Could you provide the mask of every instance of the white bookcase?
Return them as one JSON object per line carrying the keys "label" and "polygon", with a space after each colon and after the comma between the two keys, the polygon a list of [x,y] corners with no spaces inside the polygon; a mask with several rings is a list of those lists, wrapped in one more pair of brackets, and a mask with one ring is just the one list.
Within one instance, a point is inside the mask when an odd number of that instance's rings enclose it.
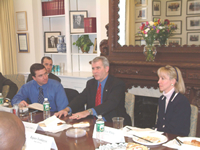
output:
{"label": "white bookcase", "polygon": [[[42,19],[43,27],[43,34],[44,36],[44,32],[53,31],[61,31],[61,35],[65,35],[66,49],[66,53],[44,53],[45,56],[50,56],[53,60],[53,64],[58,65],[61,63],[65,63],[65,72],[64,74],[76,72],[91,72],[91,66],[89,63],[92,59],[96,57],[99,52],[96,54],[93,53],[93,46],[90,47],[90,51],[87,53],[82,53],[82,51],[77,49],[79,48],[78,47],[72,44],[78,39],[78,37],[84,34],[88,34],[92,42],[94,43],[95,39],[96,37],[97,39],[97,33],[87,33],[74,34],[70,34],[70,22],[69,11],[73,11],[86,10],[88,11],[88,17],[96,17],[96,0],[65,0],[65,14],[63,15],[47,16],[43,16],[43,21]],[[99,51],[99,47],[97,45],[97,51]]]}

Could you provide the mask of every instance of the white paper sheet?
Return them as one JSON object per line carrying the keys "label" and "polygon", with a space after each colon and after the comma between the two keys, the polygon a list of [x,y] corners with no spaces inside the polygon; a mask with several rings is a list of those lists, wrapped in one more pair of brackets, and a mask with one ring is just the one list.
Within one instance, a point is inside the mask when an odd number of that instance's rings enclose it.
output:
{"label": "white paper sheet", "polygon": [[42,111],[43,111],[43,105],[39,103],[32,103],[34,104],[30,104],[29,103],[28,108],[35,109]]}
{"label": "white paper sheet", "polygon": [[26,122],[23,121],[23,123],[25,127],[25,133],[30,132],[35,133],[36,129],[37,131],[38,125],[38,124]]}

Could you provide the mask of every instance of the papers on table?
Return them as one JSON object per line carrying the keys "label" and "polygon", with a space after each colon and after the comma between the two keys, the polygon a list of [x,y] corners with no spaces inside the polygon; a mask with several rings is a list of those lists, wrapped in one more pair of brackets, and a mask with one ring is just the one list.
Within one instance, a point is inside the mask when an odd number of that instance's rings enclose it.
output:
{"label": "papers on table", "polygon": [[[101,140],[105,141],[106,142],[114,143],[125,142],[124,136],[123,134],[123,130],[113,128],[105,126],[104,129],[103,135],[101,136]],[[93,132],[93,138],[99,139],[99,137],[97,135],[96,128],[96,124],[95,124]]]}
{"label": "papers on table", "polygon": [[[200,148],[200,147],[198,147],[186,144],[182,144],[181,147],[174,138],[173,140],[170,141],[162,145],[170,148],[172,148],[182,150],[199,150]],[[200,138],[194,137],[177,137],[178,139],[182,141],[182,142],[187,141],[195,140],[200,141]]]}
{"label": "papers on table", "polygon": [[29,103],[28,108],[35,109],[42,111],[43,111],[43,105],[39,103],[32,103],[34,104],[30,104]]}
{"label": "papers on table", "polygon": [[37,150],[35,149],[42,150],[49,150],[51,149],[58,150],[57,146],[53,137],[51,137],[35,133],[27,132],[26,135],[26,142],[24,148],[25,146],[25,150]]}
{"label": "papers on table", "polygon": [[[69,124],[66,124],[66,122],[62,120],[61,120],[55,116],[53,116],[43,121],[38,123],[39,124],[38,129],[39,130],[46,131],[50,132],[55,133],[62,131],[71,127],[73,126]],[[58,125],[58,123],[63,123],[62,125]],[[41,126],[39,125],[43,124],[46,126]]]}
{"label": "papers on table", "polygon": [[132,136],[133,134],[136,135],[140,136],[141,133],[152,134],[152,133],[155,134],[163,134],[163,132],[158,131],[148,128],[140,128],[129,126],[125,126],[123,129],[124,136],[128,137],[132,137],[130,138],[134,137]]}
{"label": "papers on table", "polygon": [[23,123],[25,127],[26,142],[23,148],[23,150],[36,150],[34,149],[50,150],[51,148],[55,150],[57,150],[57,146],[53,137],[51,137],[35,133],[36,129],[38,128],[38,124],[26,122],[23,122]]}

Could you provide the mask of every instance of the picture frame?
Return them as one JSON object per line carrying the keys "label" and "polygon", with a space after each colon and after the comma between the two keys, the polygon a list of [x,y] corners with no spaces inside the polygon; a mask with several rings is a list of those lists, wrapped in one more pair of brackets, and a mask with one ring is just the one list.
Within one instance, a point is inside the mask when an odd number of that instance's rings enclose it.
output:
{"label": "picture frame", "polygon": [[188,0],[187,3],[187,15],[193,15],[200,14],[200,8],[199,10],[200,6],[200,1],[198,0]]}
{"label": "picture frame", "polygon": [[200,32],[188,32],[187,35],[187,45],[200,45]]}
{"label": "picture frame", "polygon": [[155,0],[157,1],[152,1],[152,16],[160,16],[161,14],[161,1]]}
{"label": "picture frame", "polygon": [[93,53],[95,53],[96,55],[97,51],[97,38],[95,38],[94,43],[93,49]]}
{"label": "picture frame", "polygon": [[136,21],[142,20],[140,21],[148,19],[147,18],[147,8],[146,7],[144,8],[136,8],[136,12],[135,15],[136,13],[135,19],[136,17]]}
{"label": "picture frame", "polygon": [[29,42],[28,33],[17,33],[17,38],[18,52],[21,53],[29,53]]}
{"label": "picture frame", "polygon": [[138,7],[143,6],[147,6],[148,4],[148,0],[135,0],[135,6]]}
{"label": "picture frame", "polygon": [[171,46],[175,45],[174,46],[178,44],[179,45],[183,44],[182,43],[182,38],[178,37],[171,37],[167,39],[166,45],[173,45]]}
{"label": "picture frame", "polygon": [[200,16],[194,16],[192,17],[186,17],[186,30],[200,30]]}
{"label": "picture frame", "polygon": [[172,1],[167,1],[166,4],[166,15],[167,17],[172,16],[181,16],[182,10],[182,1],[180,0],[176,0]]}
{"label": "picture frame", "polygon": [[158,21],[160,18],[161,17],[153,17],[153,22]]}
{"label": "picture frame", "polygon": [[28,30],[27,21],[27,15],[26,11],[19,11],[17,12],[16,13],[17,30],[19,31],[27,31]]}
{"label": "picture frame", "polygon": [[59,52],[57,50],[58,39],[58,36],[62,34],[61,33],[60,31],[54,31],[50,32],[44,32],[44,52],[47,53],[55,53]]}
{"label": "picture frame", "polygon": [[173,34],[174,35],[182,34],[182,21],[180,20],[181,21],[177,20],[170,20],[170,23],[173,23],[176,27],[175,33],[174,31]]}
{"label": "picture frame", "polygon": [[79,11],[71,11],[69,12],[70,16],[70,32],[71,34],[84,33],[84,18],[87,18],[88,16],[88,11],[86,10],[83,10]]}
{"label": "picture frame", "polygon": [[[143,22],[136,22],[135,25],[135,34],[136,34],[141,30],[139,30],[141,25],[142,25]],[[136,36],[138,36],[137,34]]]}
{"label": "picture frame", "polygon": [[140,45],[138,46],[145,45],[146,44],[145,40],[141,37],[136,37],[135,40],[135,45]]}

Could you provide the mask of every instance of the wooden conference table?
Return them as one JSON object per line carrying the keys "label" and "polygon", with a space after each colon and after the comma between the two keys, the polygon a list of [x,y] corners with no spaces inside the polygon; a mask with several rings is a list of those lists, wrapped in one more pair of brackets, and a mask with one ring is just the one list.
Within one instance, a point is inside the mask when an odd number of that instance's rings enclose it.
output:
{"label": "wooden conference table", "polygon": [[[87,131],[86,136],[78,138],[71,138],[67,136],[66,135],[66,130],[56,133],[54,133],[39,131],[37,129],[36,133],[37,133],[49,136],[54,137],[56,143],[58,148],[58,150],[94,150],[99,147],[99,143],[94,139],[92,137],[95,121],[92,117],[90,117],[78,120],[72,120],[67,117],[62,117],[61,120],[63,120],[70,124],[79,123],[77,122],[85,121],[90,123],[90,127],[84,129]],[[165,147],[161,145],[156,145],[158,146],[149,146],[151,150],[169,150],[172,148]],[[37,112],[35,116],[35,120],[34,123],[37,123],[43,120],[43,113],[41,112]],[[164,135],[168,137],[168,141],[169,140],[175,139],[176,135],[165,133]],[[133,140],[131,138],[125,137],[126,142],[133,142]],[[106,121],[105,126],[109,126],[112,127],[112,123],[111,122],[107,122]],[[23,119],[21,120],[26,121],[26,119]]]}

